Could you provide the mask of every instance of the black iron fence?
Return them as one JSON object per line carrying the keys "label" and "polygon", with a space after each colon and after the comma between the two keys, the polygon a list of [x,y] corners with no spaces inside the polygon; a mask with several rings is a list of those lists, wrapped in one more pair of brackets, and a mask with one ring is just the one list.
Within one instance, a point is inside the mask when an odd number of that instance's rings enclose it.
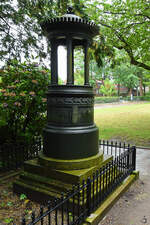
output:
{"label": "black iron fence", "polygon": [[110,141],[106,140],[108,141],[104,140],[99,140],[99,145],[101,149],[102,149],[104,154],[109,155],[113,155],[115,157],[119,156],[122,153],[127,150],[131,147],[130,144],[125,143],[125,142]]}
{"label": "black iron fence", "polygon": [[[71,225],[82,224],[86,217],[90,215],[95,209],[101,205],[101,204],[109,195],[111,193],[135,170],[136,160],[136,147],[132,146],[132,147],[125,145],[122,150],[119,144],[107,145],[106,141],[106,148],[104,148],[104,153],[109,154],[112,150],[112,155],[115,155],[114,159],[109,162],[94,173],[92,177],[89,178],[80,185],[74,186],[71,191],[62,195],[61,199],[56,199],[52,202],[48,202],[47,209],[41,206],[38,216],[33,211],[30,221],[24,217],[22,220],[21,225]],[[101,147],[105,146],[105,142],[104,144],[100,143]]]}
{"label": "black iron fence", "polygon": [[[0,171],[6,171],[15,169],[19,168],[23,165],[24,161],[31,159],[36,158],[41,150],[42,150],[42,138],[40,137],[36,137],[33,142],[29,145],[30,144],[20,143],[5,143],[0,145]],[[130,145],[128,144],[117,142],[101,140],[100,139],[99,144],[100,146],[103,151],[103,153],[108,155],[112,155],[115,157],[119,155],[130,148]]]}
{"label": "black iron fence", "polygon": [[5,143],[0,145],[0,171],[6,171],[15,169],[19,168],[23,165],[24,161],[37,157],[42,147],[42,138],[40,137],[36,137],[30,144],[22,143]]}

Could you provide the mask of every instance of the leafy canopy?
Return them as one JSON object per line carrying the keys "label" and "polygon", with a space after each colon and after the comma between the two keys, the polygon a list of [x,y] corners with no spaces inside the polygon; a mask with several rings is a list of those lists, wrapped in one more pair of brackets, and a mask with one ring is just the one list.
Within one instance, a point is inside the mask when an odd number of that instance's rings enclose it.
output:
{"label": "leafy canopy", "polygon": [[[150,6],[148,0],[142,1],[144,0],[133,0],[131,1],[127,0],[121,1],[123,0],[113,0],[110,4],[110,1],[106,0],[100,1],[102,0],[94,0],[90,1],[86,1],[85,6],[85,13],[99,25],[100,25],[100,36],[104,36],[106,44],[119,49],[124,49],[127,53],[130,59],[131,64],[137,65],[137,66],[145,68],[145,69],[150,70],[150,40],[149,36],[150,16]],[[82,0],[83,4],[85,1]]]}
{"label": "leafy canopy", "polygon": [[113,55],[112,48],[124,49],[130,59],[131,64],[150,70],[150,40],[149,36],[150,14],[150,9],[149,0],[123,0],[112,0],[111,2],[107,0],[52,0],[2,0],[0,7],[0,46],[1,44],[0,58],[6,60],[13,58],[20,59],[22,55],[27,58],[33,54],[38,56],[42,61],[42,58],[46,57],[50,50],[49,45],[45,44],[44,39],[40,25],[41,22],[57,16],[60,16],[65,13],[68,5],[72,4],[76,14],[82,17],[91,19],[100,26],[100,34],[97,40],[98,45],[93,46],[95,53],[95,58],[99,66],[102,65],[103,51],[107,55]]}

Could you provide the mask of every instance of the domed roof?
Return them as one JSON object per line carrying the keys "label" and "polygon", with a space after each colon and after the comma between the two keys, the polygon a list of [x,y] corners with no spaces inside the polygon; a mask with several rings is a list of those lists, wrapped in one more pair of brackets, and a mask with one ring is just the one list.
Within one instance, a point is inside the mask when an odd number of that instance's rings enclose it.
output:
{"label": "domed roof", "polygon": [[74,14],[72,7],[69,7],[66,14],[61,17],[53,18],[41,24],[41,26],[43,30],[44,31],[50,35],[55,32],[65,32],[63,33],[69,32],[86,34],[92,37],[93,37],[99,34],[99,28],[94,22],[90,22]]}

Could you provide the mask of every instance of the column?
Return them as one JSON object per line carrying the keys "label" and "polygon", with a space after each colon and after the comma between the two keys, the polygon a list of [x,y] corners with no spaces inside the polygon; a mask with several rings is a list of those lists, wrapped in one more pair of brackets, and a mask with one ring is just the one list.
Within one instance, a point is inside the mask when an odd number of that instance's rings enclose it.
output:
{"label": "column", "polygon": [[72,46],[72,84],[74,84],[74,46]]}
{"label": "column", "polygon": [[89,50],[88,52],[89,48],[89,44],[88,41],[87,41],[84,46],[84,85],[89,85]]}
{"label": "column", "polygon": [[51,82],[52,86],[54,84],[58,84],[58,57],[57,52],[58,46],[55,38],[51,39]]}
{"label": "column", "polygon": [[72,44],[72,39],[71,37],[67,37],[67,84],[73,84],[73,59]]}

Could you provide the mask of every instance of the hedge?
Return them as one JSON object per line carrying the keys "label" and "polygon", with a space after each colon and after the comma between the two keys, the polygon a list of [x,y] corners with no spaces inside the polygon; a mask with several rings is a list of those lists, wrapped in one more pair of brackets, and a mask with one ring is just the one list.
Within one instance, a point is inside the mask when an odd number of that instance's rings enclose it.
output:
{"label": "hedge", "polygon": [[[125,97],[95,97],[95,104],[104,103],[110,103],[124,101],[131,101],[131,97],[129,96]],[[150,101],[150,96],[133,96],[133,101]]]}

